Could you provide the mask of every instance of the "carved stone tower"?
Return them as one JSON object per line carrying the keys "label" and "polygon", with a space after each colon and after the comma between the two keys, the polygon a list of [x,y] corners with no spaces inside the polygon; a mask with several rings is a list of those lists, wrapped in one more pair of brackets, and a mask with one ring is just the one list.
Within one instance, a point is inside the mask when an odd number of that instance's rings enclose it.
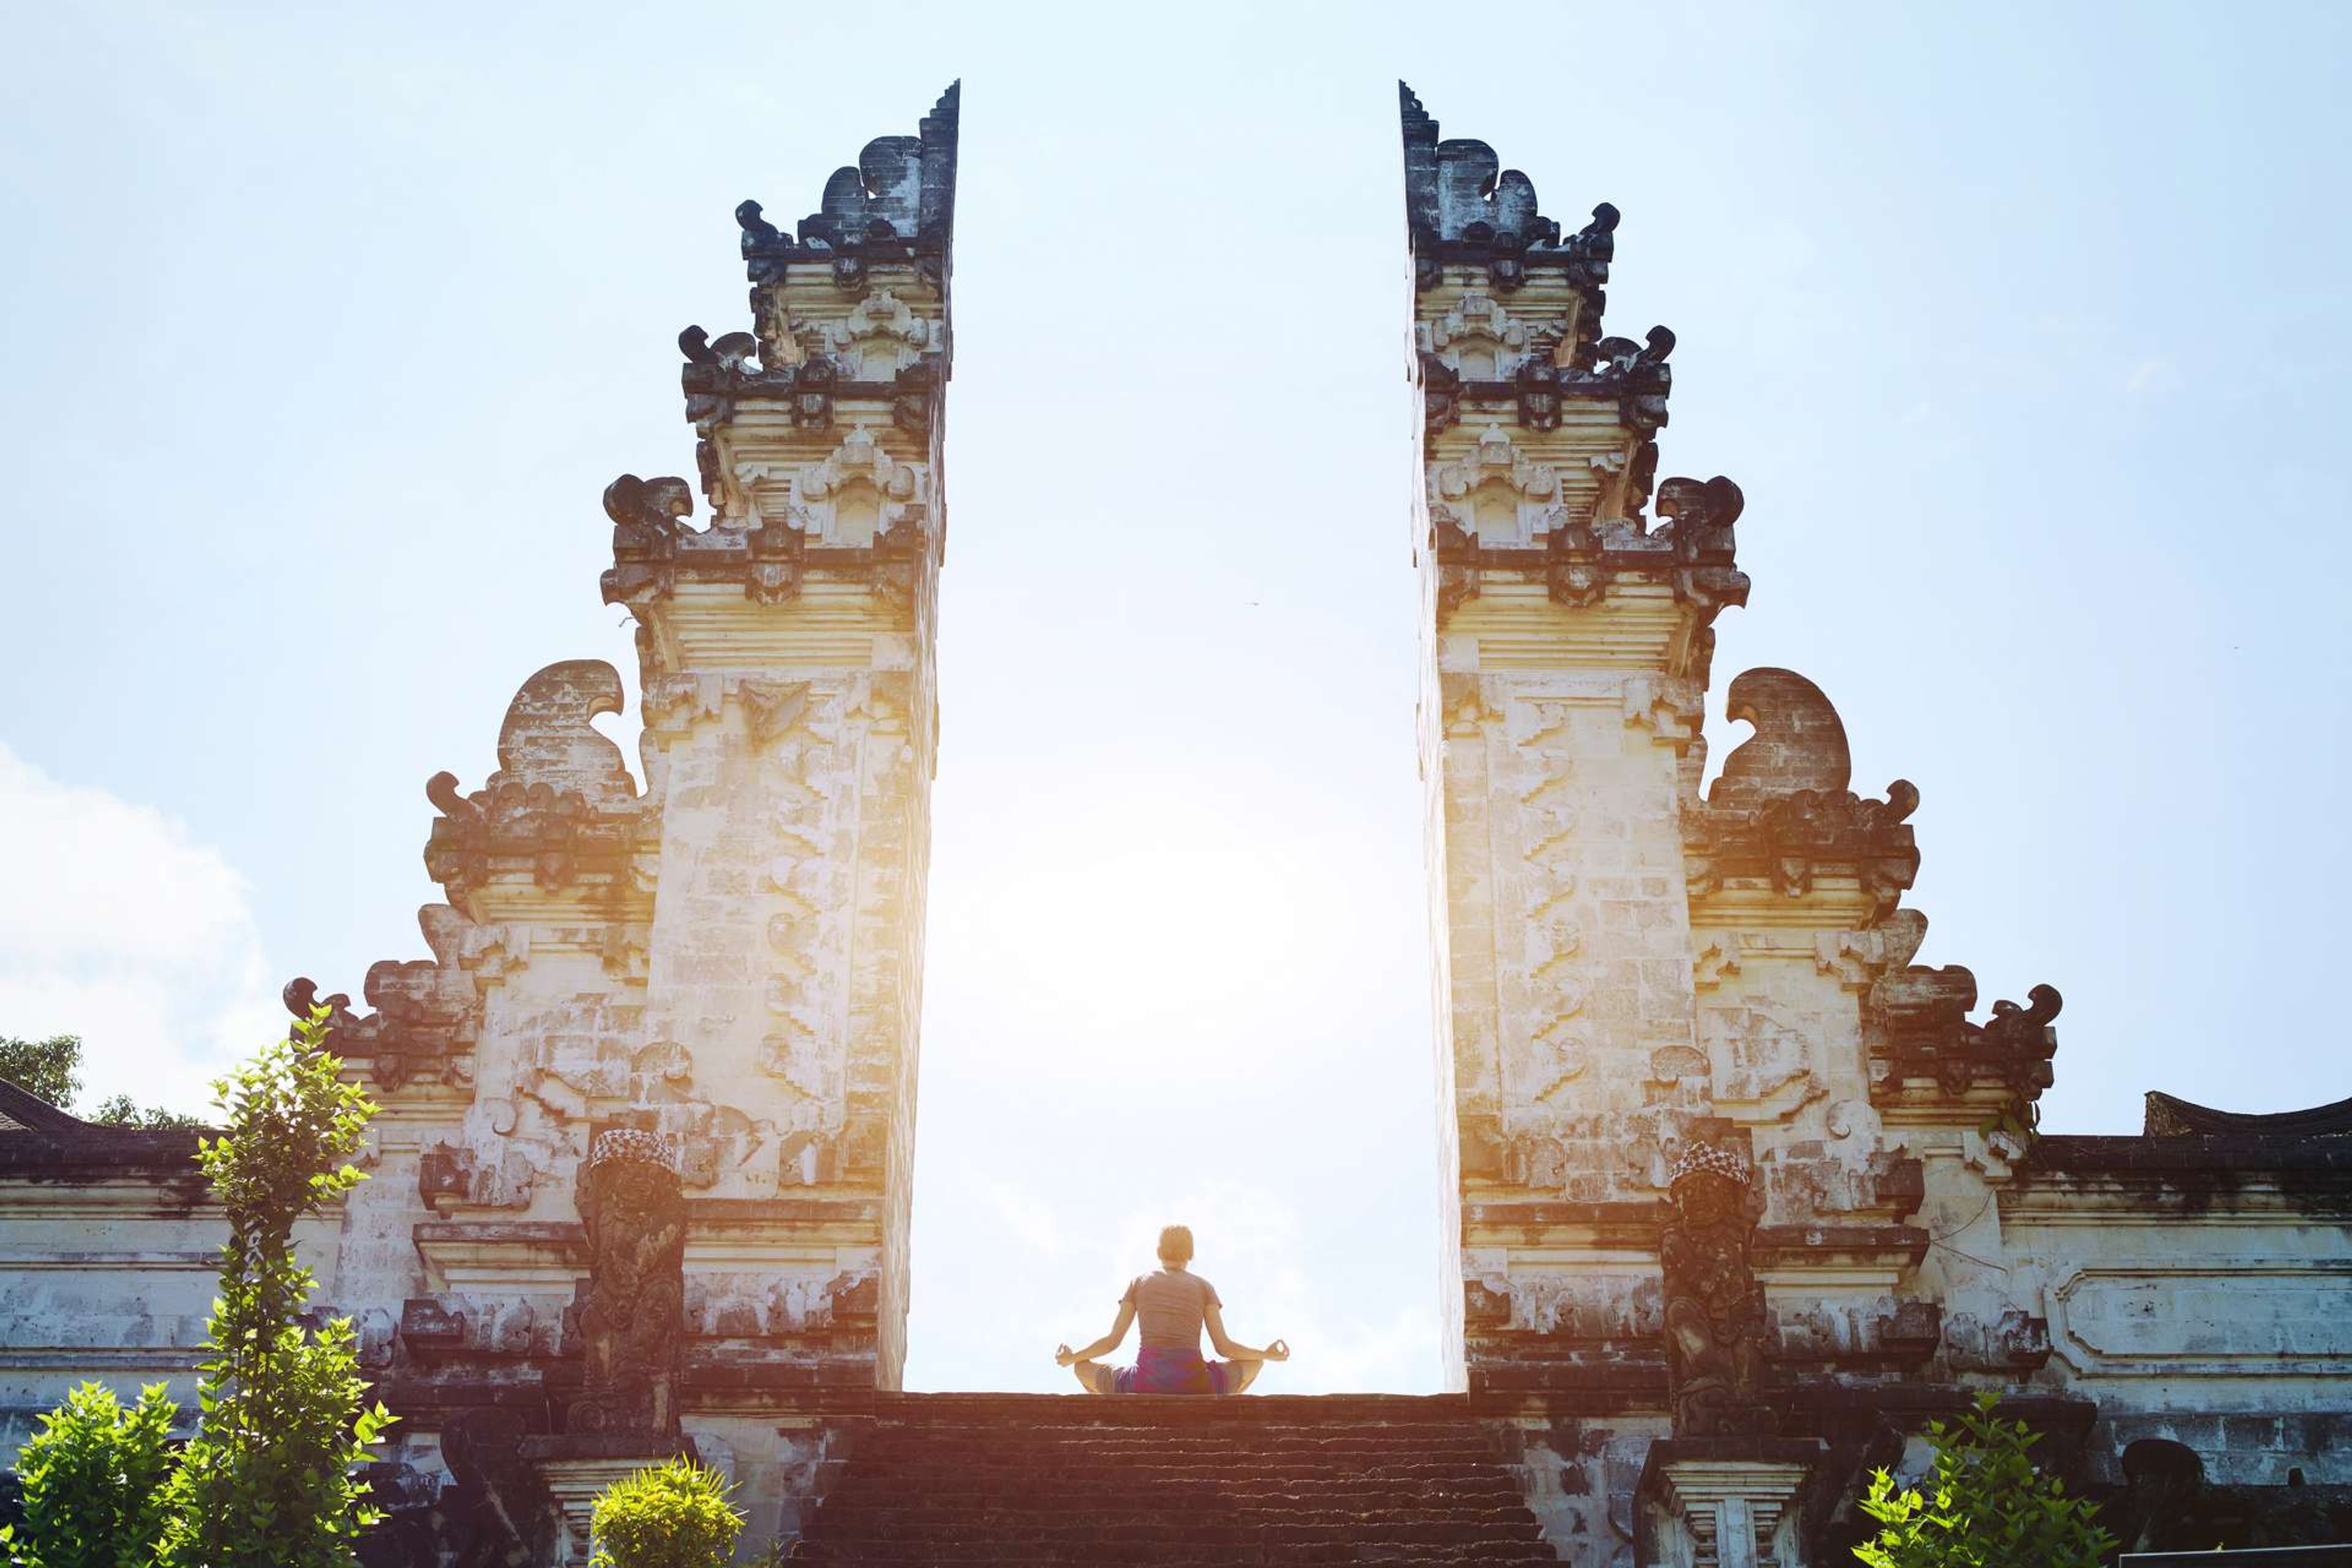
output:
{"label": "carved stone tower", "polygon": [[[498,1444],[611,1425],[601,1405],[613,1386],[656,1388],[663,1420],[724,1462],[742,1450],[752,1491],[791,1490],[799,1462],[776,1434],[823,1389],[895,1389],[903,1366],[929,787],[935,763],[935,602],[942,550],[941,400],[950,362],[949,289],[958,103],[951,88],[915,135],[877,138],[826,184],[820,208],[786,234],[748,201],[736,212],[751,284],[751,331],[682,333],[684,392],[709,525],[692,526],[696,485],[624,474],[604,493],[614,550],[603,596],[635,616],[643,701],[643,794],[593,721],[623,707],[616,672],[595,660],[552,664],[522,685],[499,735],[498,772],[470,795],[440,773],[426,865],[449,899],[422,911],[434,960],[373,967],[362,1016],[335,996],[335,1046],[382,1101],[373,1175],[347,1208],[330,1292],[357,1311],[412,1458],[455,1428],[467,1439],[443,1447],[457,1483],[494,1490],[513,1472]],[[618,1131],[658,1138],[684,1190],[683,1327],[591,1330],[592,1145]],[[289,1003],[308,1007],[317,988],[296,981]],[[605,1366],[619,1345],[646,1366]]]}
{"label": "carved stone tower", "polygon": [[[1820,1440],[1774,1435],[1783,1404],[1842,1384],[1898,1381],[1939,1351],[1940,1307],[1921,1296],[1923,1150],[1943,1137],[1882,1138],[1895,1117],[1948,1131],[2029,1102],[2046,1082],[2054,991],[1980,1027],[1964,1023],[1975,990],[1965,971],[1906,971],[1926,921],[1896,907],[1916,871],[1907,782],[1875,801],[1850,793],[1844,730],[1822,692],[1789,670],[1752,669],[1730,682],[1727,713],[1755,728],[1704,795],[1702,717],[1718,614],[1748,595],[1734,551],[1744,497],[1729,479],[1657,478],[1675,335],[1607,336],[1601,315],[1620,214],[1603,203],[1576,233],[1540,214],[1531,183],[1478,141],[1447,141],[1408,90],[1402,115],[1423,479],[1416,519],[1426,653],[1420,722],[1436,971],[1440,1123],[1459,1272],[1444,1295],[1463,1382],[1487,1411],[1520,1421],[1532,1447],[1559,1442],[1560,1423],[1606,1415],[1554,1464],[1531,1464],[1531,1496],[1564,1539],[1617,1531],[1647,1460],[1664,1496],[1733,1496],[1740,1519],[1780,1521]],[[1940,996],[1950,1083],[1919,1085],[1901,1041],[1919,988]],[[1774,1560],[1761,1522],[1748,1558]],[[1755,1461],[1751,1492],[1724,1478]],[[1675,1476],[1676,1455],[1713,1468]]]}
{"label": "carved stone tower", "polygon": [[1632,1302],[1655,1302],[1654,1261],[1639,1247],[1590,1246],[1608,1204],[1662,1193],[1675,1144],[1700,1103],[1652,1087],[1678,1082],[1694,1055],[1694,989],[1679,805],[1704,761],[1699,714],[1717,612],[1747,595],[1731,556],[1739,491],[1728,481],[1666,480],[1649,522],[1674,336],[1654,328],[1645,344],[1602,335],[1601,314],[1618,214],[1604,203],[1575,234],[1538,214],[1532,184],[1480,142],[1446,141],[1408,91],[1403,114],[1424,484],[1417,529],[1424,604],[1421,739],[1435,944],[1441,1136],[1459,1201],[1460,1285],[1446,1300],[1465,1374],[1475,1385],[1542,1382],[1559,1368],[1534,1338],[1568,1324],[1591,1350],[1635,1334]]}

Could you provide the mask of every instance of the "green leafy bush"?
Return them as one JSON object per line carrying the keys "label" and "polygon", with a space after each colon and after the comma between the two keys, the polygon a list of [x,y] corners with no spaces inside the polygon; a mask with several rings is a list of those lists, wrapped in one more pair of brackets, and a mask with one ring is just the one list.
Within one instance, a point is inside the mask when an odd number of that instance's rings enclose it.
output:
{"label": "green leafy bush", "polygon": [[308,1329],[300,1319],[316,1279],[294,1260],[294,1226],[341,1197],[364,1177],[349,1162],[375,1109],[358,1088],[342,1083],[325,1045],[328,1012],[323,1006],[218,1085],[224,1135],[200,1142],[198,1159],[230,1224],[199,1387],[200,1426],[172,1480],[171,1512],[159,1568],[350,1568],[359,1535],[376,1517],[362,1505],[366,1488],[352,1473],[392,1418],[381,1405],[366,1406],[354,1331],[347,1318]]}
{"label": "green leafy bush", "polygon": [[590,1529],[597,1548],[590,1568],[721,1568],[731,1561],[734,1544],[745,1521],[726,1500],[730,1489],[720,1473],[682,1458],[642,1470],[607,1489],[595,1501]]}
{"label": "green leafy bush", "polygon": [[26,1443],[16,1462],[22,1489],[23,1528],[0,1530],[0,1544],[20,1568],[150,1568],[169,1519],[166,1482],[174,1463],[169,1435],[178,1411],[162,1384],[146,1386],[136,1403],[125,1408],[110,1387],[87,1382],[71,1391],[63,1405],[41,1417],[39,1428]]}
{"label": "green leafy bush", "polygon": [[1885,1527],[1875,1539],[1854,1549],[1859,1561],[1874,1568],[2097,1568],[2118,1542],[2095,1523],[2095,1506],[2086,1500],[2066,1498],[2061,1482],[2038,1471],[2028,1452],[2037,1436],[2023,1423],[1995,1420],[1996,1394],[1979,1394],[1974,1413],[1961,1415],[1952,1427],[1936,1420],[1926,1428],[1936,1455],[1928,1492],[1897,1489],[1888,1469],[1877,1469],[1860,1506]]}

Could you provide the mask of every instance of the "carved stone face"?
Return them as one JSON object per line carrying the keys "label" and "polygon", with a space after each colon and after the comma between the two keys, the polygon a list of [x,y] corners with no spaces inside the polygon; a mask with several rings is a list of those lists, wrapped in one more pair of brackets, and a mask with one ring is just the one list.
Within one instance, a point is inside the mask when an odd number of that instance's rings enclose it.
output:
{"label": "carved stone face", "polygon": [[1745,1191],[1741,1184],[1725,1176],[1707,1172],[1695,1172],[1675,1184],[1671,1194],[1680,1222],[1690,1226],[1710,1226],[1738,1216],[1744,1208]]}

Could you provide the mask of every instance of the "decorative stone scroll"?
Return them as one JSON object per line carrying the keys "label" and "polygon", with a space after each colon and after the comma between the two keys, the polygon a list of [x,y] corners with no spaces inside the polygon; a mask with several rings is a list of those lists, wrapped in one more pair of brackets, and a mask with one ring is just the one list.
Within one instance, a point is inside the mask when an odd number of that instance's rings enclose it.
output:
{"label": "decorative stone scroll", "polygon": [[1688,875],[1694,893],[1707,893],[1734,879],[1766,879],[1783,896],[1802,896],[1822,874],[1852,875],[1870,896],[1879,915],[1887,914],[1916,877],[1919,857],[1906,819],[1918,805],[1918,791],[1906,780],[1892,782],[1884,801],[1864,800],[1846,788],[1852,765],[1843,727],[1831,703],[1814,684],[1792,671],[1762,668],[1742,673],[1729,685],[1727,716],[1754,725],[1755,733],[1732,752],[1705,801],[1687,805],[1684,821]]}
{"label": "decorative stone scroll", "polygon": [[572,1406],[568,1425],[572,1432],[629,1432],[676,1436],[679,1430],[677,1384],[683,1361],[685,1207],[675,1151],[668,1140],[652,1132],[623,1128],[599,1133],[579,1179],[578,1203],[591,1255],[585,1305],[579,1317],[585,1358],[583,1391]]}
{"label": "decorative stone scroll", "polygon": [[434,958],[418,961],[379,961],[367,970],[362,994],[373,1013],[362,1017],[351,1013],[347,994],[320,997],[315,981],[299,976],[283,987],[282,998],[293,1016],[306,1019],[321,1001],[331,1009],[328,1047],[347,1061],[365,1061],[372,1082],[381,1090],[396,1090],[414,1079],[463,1086],[472,1082],[472,1055],[483,1017],[476,981],[459,963],[475,927],[452,906],[436,903],[419,910],[419,922]]}
{"label": "decorative stone scroll", "polygon": [[2006,1000],[1995,1002],[1990,1018],[1979,1025],[1966,1019],[1978,995],[1973,973],[1959,965],[1937,968],[1912,965],[1889,973],[1871,989],[1866,1017],[1872,1027],[1872,1099],[1882,1105],[1917,1099],[1923,1081],[1948,1101],[1979,1100],[1990,1092],[2003,1101],[2032,1102],[2053,1080],[2050,1063],[2057,1047],[2053,1022],[2063,1005],[2060,992],[2046,984],[2031,988],[2026,1005]]}
{"label": "decorative stone scroll", "polygon": [[541,889],[563,888],[588,877],[625,885],[634,878],[634,858],[653,848],[655,824],[624,764],[619,747],[592,726],[594,717],[622,711],[624,695],[616,670],[601,660],[572,660],[548,666],[526,681],[510,704],[499,741],[500,769],[476,793],[460,795],[453,773],[438,773],[426,784],[427,796],[440,811],[425,851],[427,870],[460,908],[503,868],[526,867]]}

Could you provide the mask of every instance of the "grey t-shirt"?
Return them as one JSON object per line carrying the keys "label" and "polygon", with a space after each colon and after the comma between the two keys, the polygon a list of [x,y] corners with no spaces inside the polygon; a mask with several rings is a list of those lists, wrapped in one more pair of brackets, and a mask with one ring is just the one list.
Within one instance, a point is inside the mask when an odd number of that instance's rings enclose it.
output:
{"label": "grey t-shirt", "polygon": [[1140,1343],[1144,1348],[1199,1351],[1206,1309],[1223,1305],[1213,1285],[1188,1271],[1163,1268],[1132,1279],[1119,1304],[1134,1307],[1140,1327]]}

